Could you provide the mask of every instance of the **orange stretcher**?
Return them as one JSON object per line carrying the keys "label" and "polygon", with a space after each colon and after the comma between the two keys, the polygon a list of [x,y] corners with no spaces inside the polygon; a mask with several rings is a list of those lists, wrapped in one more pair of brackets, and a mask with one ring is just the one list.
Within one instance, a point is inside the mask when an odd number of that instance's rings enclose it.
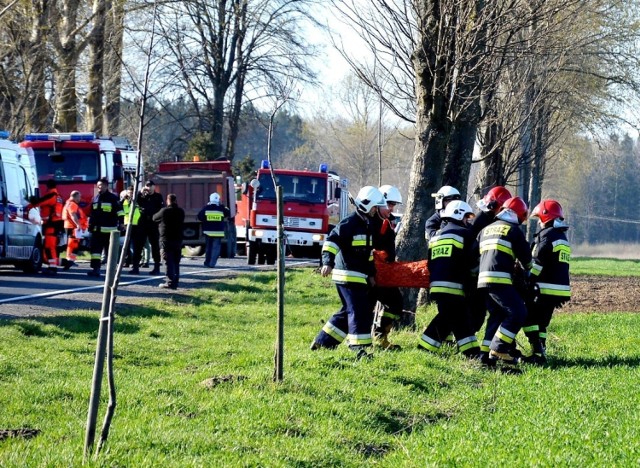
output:
{"label": "orange stretcher", "polygon": [[377,286],[388,287],[428,288],[430,284],[429,273],[427,266],[427,260],[413,261],[401,261],[387,262],[387,254],[382,251],[373,251],[376,273],[375,280]]}

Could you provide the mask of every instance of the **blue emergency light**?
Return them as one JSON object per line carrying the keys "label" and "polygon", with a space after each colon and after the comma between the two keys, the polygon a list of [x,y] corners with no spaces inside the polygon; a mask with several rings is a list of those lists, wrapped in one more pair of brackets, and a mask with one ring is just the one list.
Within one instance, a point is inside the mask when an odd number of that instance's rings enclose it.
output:
{"label": "blue emergency light", "polygon": [[96,139],[95,133],[91,132],[86,132],[84,133],[52,133],[54,134],[46,133],[32,133],[25,136],[25,141],[91,141]]}
{"label": "blue emergency light", "polygon": [[0,139],[8,139],[10,135],[10,131],[0,130]]}
{"label": "blue emergency light", "polygon": [[269,169],[269,161],[267,160],[262,160],[261,163],[261,169]]}
{"label": "blue emergency light", "polygon": [[321,163],[319,167],[319,172],[322,173],[327,173],[328,171],[328,165],[324,163]]}

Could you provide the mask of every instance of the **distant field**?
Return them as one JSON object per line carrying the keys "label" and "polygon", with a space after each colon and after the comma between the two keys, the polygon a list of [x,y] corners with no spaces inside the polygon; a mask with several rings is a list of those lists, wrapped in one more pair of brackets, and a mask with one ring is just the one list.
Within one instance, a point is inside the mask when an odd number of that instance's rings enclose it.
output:
{"label": "distant field", "polygon": [[623,259],[640,259],[640,243],[638,244],[576,244],[572,245],[572,253],[574,257],[610,258]]}

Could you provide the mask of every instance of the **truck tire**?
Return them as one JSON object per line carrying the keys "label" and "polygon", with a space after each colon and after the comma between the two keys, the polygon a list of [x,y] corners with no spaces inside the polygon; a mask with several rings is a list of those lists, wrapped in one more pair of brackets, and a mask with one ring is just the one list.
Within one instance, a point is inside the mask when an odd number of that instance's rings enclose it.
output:
{"label": "truck tire", "polygon": [[205,246],[199,245],[197,246],[185,246],[185,253],[187,257],[194,257],[203,255],[205,251]]}
{"label": "truck tire", "polygon": [[34,244],[34,247],[32,251],[29,259],[23,262],[19,266],[23,272],[28,273],[35,273],[39,271],[42,265],[43,260],[42,255],[42,246],[41,239],[37,238]]}
{"label": "truck tire", "polygon": [[258,247],[257,243],[249,241],[248,241],[246,245],[247,260],[247,264],[251,265],[255,265],[256,263],[257,256],[258,252]]}

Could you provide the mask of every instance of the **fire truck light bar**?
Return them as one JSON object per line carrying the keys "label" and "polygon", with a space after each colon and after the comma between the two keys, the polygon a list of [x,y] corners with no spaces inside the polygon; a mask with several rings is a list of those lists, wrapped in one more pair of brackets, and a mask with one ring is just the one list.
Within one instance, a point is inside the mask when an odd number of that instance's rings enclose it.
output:
{"label": "fire truck light bar", "polygon": [[327,173],[328,171],[328,165],[323,163],[324,164],[320,164],[319,168],[319,172],[322,173]]}
{"label": "fire truck light bar", "polygon": [[269,161],[267,160],[262,160],[261,163],[261,169],[269,169]]}
{"label": "fire truck light bar", "polygon": [[0,130],[0,139],[8,139],[10,135],[10,131]]}
{"label": "fire truck light bar", "polygon": [[89,132],[84,133],[56,133],[52,134],[44,133],[32,133],[25,136],[25,141],[91,141],[96,139],[95,133]]}

